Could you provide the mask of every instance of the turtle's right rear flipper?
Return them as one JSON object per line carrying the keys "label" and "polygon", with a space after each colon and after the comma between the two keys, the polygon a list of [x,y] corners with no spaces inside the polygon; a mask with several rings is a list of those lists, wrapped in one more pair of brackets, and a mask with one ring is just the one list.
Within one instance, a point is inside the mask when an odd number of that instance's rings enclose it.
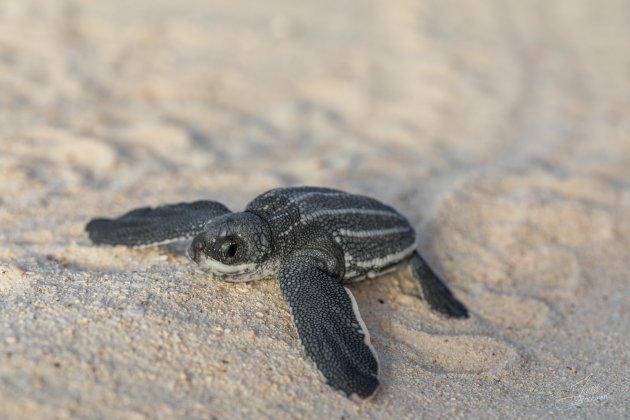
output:
{"label": "turtle's right rear flipper", "polygon": [[432,309],[451,317],[460,318],[468,318],[468,310],[453,294],[446,284],[439,278],[417,252],[414,252],[410,260],[412,274],[421,296],[429,305]]}
{"label": "turtle's right rear flipper", "polygon": [[203,231],[205,224],[217,217],[230,212],[228,208],[222,204],[217,202],[204,200],[200,201],[159,206],[154,208],[146,207],[133,210],[117,218],[94,218],[86,225],[85,229],[93,242],[98,244],[121,245],[136,248],[155,246],[192,238]]}

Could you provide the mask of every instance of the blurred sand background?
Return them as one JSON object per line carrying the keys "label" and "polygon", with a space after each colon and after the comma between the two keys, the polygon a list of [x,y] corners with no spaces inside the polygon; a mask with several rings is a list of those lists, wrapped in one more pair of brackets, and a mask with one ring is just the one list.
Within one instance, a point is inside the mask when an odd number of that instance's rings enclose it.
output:
{"label": "blurred sand background", "polygon": [[[228,1],[174,0],[104,1],[0,0],[0,418],[213,418],[259,417],[392,418],[498,417],[629,418],[630,377],[630,2],[624,0],[506,1]],[[131,250],[91,246],[82,228],[88,219],[100,215],[116,215],[135,207],[203,198],[218,199],[236,211],[261,192],[274,187],[301,184],[327,186],[375,196],[404,212],[418,229],[423,254],[473,312],[470,321],[450,321],[435,315],[415,295],[407,273],[398,273],[351,286],[382,362],[382,387],[375,400],[356,405],[324,384],[313,366],[306,362],[276,281],[235,284],[211,282],[175,249]]]}

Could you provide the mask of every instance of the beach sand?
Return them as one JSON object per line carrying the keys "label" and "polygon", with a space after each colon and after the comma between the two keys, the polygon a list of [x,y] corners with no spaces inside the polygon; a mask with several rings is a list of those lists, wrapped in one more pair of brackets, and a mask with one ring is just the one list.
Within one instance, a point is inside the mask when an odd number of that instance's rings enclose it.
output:
{"label": "beach sand", "polygon": [[[105,1],[3,0],[0,4],[0,413],[2,418],[371,418],[628,418],[630,414],[630,27],[628,1],[369,1],[267,2],[178,0]],[[210,281],[175,247],[140,250],[92,246],[83,229],[90,217],[117,215],[136,207],[206,198],[222,201],[235,211],[266,189],[292,185],[320,185],[374,196],[405,213],[418,231],[421,252],[472,312],[469,321],[448,320],[430,311],[415,293],[407,271],[351,285],[380,360],[382,387],[374,399],[357,404],[328,387],[305,358],[276,280],[237,284]]]}

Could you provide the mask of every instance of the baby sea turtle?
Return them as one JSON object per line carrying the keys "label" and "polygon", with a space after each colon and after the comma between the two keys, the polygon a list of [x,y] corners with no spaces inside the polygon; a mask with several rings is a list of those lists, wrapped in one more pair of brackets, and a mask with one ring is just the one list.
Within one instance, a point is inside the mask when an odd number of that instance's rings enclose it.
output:
{"label": "baby sea turtle", "polygon": [[371,397],[379,386],[377,357],[354,298],[345,284],[377,276],[409,264],[421,296],[434,310],[451,317],[468,318],[467,308],[458,301],[417,252],[415,233],[406,218],[392,208],[372,198],[331,189],[311,187],[274,188],[254,199],[243,212],[233,213],[222,204],[212,201],[200,201],[136,209],[114,219],[96,218],[87,223],[86,229],[92,241],[99,244],[123,245],[136,248],[154,246],[192,238],[188,253],[189,257],[216,278],[231,282],[244,282],[259,279],[279,278],[281,291],[289,307],[303,347],[331,386],[342,391],[348,396]]}

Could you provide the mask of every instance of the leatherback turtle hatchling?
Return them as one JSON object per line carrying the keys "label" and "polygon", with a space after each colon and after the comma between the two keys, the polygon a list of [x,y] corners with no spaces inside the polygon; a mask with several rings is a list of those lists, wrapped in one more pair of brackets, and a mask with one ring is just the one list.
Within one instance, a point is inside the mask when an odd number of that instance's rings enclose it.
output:
{"label": "leatherback turtle hatchling", "polygon": [[415,233],[406,218],[392,208],[372,198],[331,189],[311,187],[274,188],[257,197],[247,205],[244,212],[233,213],[222,204],[212,201],[200,201],[136,209],[114,219],[97,218],[90,221],[85,227],[92,241],[99,244],[123,245],[136,248],[152,246],[193,238],[187,253],[190,258],[217,278],[232,282],[244,282],[259,279],[279,278],[281,291],[290,309],[299,337],[307,355],[312,359],[329,384],[349,396],[356,395],[363,398],[371,397],[379,386],[377,358],[355,300],[345,284],[377,276],[404,265],[409,265],[420,294],[434,310],[453,317],[468,318],[467,308],[458,301],[417,252]]}

